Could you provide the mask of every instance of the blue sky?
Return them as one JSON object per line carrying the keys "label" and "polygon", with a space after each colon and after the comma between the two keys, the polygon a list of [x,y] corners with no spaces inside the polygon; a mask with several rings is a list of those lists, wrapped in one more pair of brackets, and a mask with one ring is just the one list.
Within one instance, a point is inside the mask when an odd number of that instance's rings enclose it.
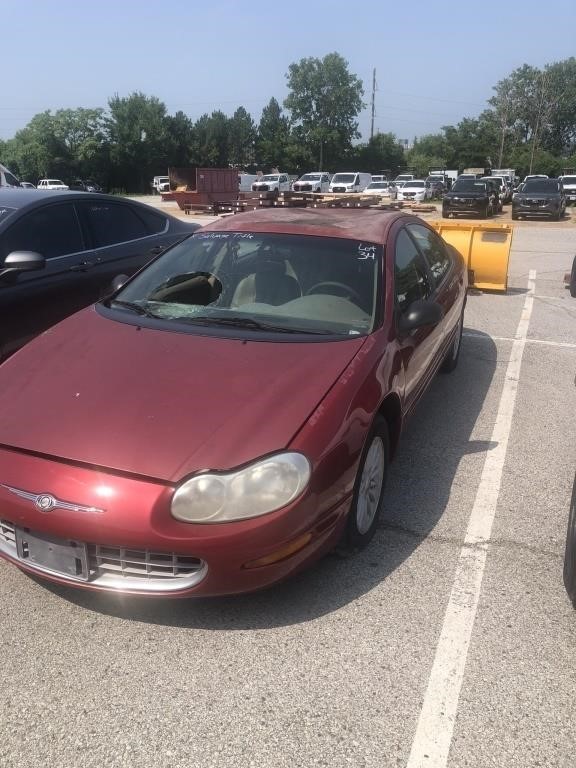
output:
{"label": "blue sky", "polygon": [[0,139],[10,138],[37,113],[61,108],[104,107],[115,93],[125,97],[136,90],[161,99],[171,115],[180,109],[195,121],[203,113],[219,109],[229,115],[242,104],[258,123],[262,109],[274,95],[280,102],[287,96],[286,79],[289,64],[311,56],[320,58],[336,50],[364,83],[366,108],[360,116],[360,130],[365,141],[370,135],[370,108],[373,68],[377,79],[375,130],[394,133],[401,140],[439,131],[442,125],[456,124],[464,117],[477,116],[486,106],[494,85],[524,63],[539,67],[576,55],[576,0],[556,0],[551,4],[527,0],[468,2],[412,0],[408,2],[349,0],[255,0],[196,2],[192,0],[25,0],[1,0],[3,83],[0,99]]}

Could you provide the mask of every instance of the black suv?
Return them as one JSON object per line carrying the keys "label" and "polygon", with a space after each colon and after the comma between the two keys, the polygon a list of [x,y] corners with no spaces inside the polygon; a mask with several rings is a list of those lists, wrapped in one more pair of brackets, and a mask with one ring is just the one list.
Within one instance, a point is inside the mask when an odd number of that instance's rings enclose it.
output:
{"label": "black suv", "polygon": [[113,278],[121,274],[132,274],[165,248],[191,234],[199,226],[172,217],[149,206],[128,200],[86,192],[64,192],[2,188],[0,192],[0,361],[32,337],[68,315],[97,300],[110,289]]}
{"label": "black suv", "polygon": [[444,195],[442,202],[442,216],[447,217],[465,214],[483,218],[491,216],[499,210],[499,201],[498,194],[492,183],[485,180],[467,178],[465,179],[457,179],[451,190]]}
{"label": "black suv", "polygon": [[544,217],[559,220],[564,214],[566,206],[566,198],[562,183],[558,179],[534,178],[528,180],[521,185],[521,190],[513,194],[512,202],[512,219],[516,220],[525,217]]}

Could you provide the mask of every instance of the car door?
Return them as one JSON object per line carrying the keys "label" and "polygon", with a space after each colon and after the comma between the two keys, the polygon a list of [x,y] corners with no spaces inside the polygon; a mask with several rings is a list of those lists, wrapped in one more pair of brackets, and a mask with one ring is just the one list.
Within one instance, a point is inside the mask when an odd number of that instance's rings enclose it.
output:
{"label": "car door", "polygon": [[149,261],[183,236],[181,233],[170,232],[168,218],[159,212],[119,201],[100,199],[93,199],[88,201],[80,200],[77,204],[79,215],[87,234],[88,241],[92,246],[94,259],[91,268],[99,285],[100,293],[106,292],[115,276],[122,274],[131,275]]}
{"label": "car door", "polygon": [[405,227],[423,254],[428,266],[434,282],[434,300],[441,305],[444,313],[443,328],[443,340],[437,356],[437,364],[441,363],[447,348],[451,343],[454,331],[458,325],[462,309],[465,291],[463,270],[458,269],[457,263],[446,244],[438,234],[423,224],[411,223]]}
{"label": "car door", "polygon": [[3,232],[0,238],[0,265],[9,253],[20,250],[37,252],[45,257],[45,267],[37,271],[9,274],[0,279],[0,360],[13,351],[35,335],[90,302],[90,282],[81,266],[92,258],[85,242],[73,201],[49,203],[19,215]]}
{"label": "car door", "polygon": [[435,370],[435,362],[443,341],[443,326],[442,322],[435,326],[425,326],[403,333],[400,329],[400,319],[407,314],[414,301],[434,299],[435,286],[427,262],[413,239],[403,225],[397,232],[393,246],[394,258],[394,294],[397,341],[401,354],[405,380],[404,407],[406,415],[412,411]]}

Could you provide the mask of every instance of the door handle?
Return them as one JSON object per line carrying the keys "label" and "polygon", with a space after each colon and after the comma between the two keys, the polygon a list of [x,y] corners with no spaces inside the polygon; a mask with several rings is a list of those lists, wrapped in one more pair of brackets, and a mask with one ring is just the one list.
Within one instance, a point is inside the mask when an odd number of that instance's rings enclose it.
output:
{"label": "door handle", "polygon": [[89,271],[88,270],[94,267],[94,262],[85,261],[70,267],[70,271],[79,272]]}

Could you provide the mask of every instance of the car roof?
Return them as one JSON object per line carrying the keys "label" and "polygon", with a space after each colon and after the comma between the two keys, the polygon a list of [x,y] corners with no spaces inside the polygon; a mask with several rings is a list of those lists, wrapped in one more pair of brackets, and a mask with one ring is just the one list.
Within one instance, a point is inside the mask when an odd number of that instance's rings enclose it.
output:
{"label": "car roof", "polygon": [[[33,208],[35,204],[66,200],[76,200],[85,201],[90,200],[113,201],[124,200],[115,196],[100,193],[82,192],[67,190],[49,190],[9,187],[0,187],[0,208],[4,207],[19,210],[27,208]],[[172,217],[167,212],[161,211],[138,201],[130,200],[130,204],[149,209],[158,213],[162,216]]]}
{"label": "car roof", "polygon": [[388,231],[393,222],[401,218],[410,218],[405,213],[363,209],[302,208],[282,209],[260,209],[239,214],[207,224],[200,231],[266,232],[284,234],[318,235],[328,237],[335,237],[379,243],[384,242]]}

